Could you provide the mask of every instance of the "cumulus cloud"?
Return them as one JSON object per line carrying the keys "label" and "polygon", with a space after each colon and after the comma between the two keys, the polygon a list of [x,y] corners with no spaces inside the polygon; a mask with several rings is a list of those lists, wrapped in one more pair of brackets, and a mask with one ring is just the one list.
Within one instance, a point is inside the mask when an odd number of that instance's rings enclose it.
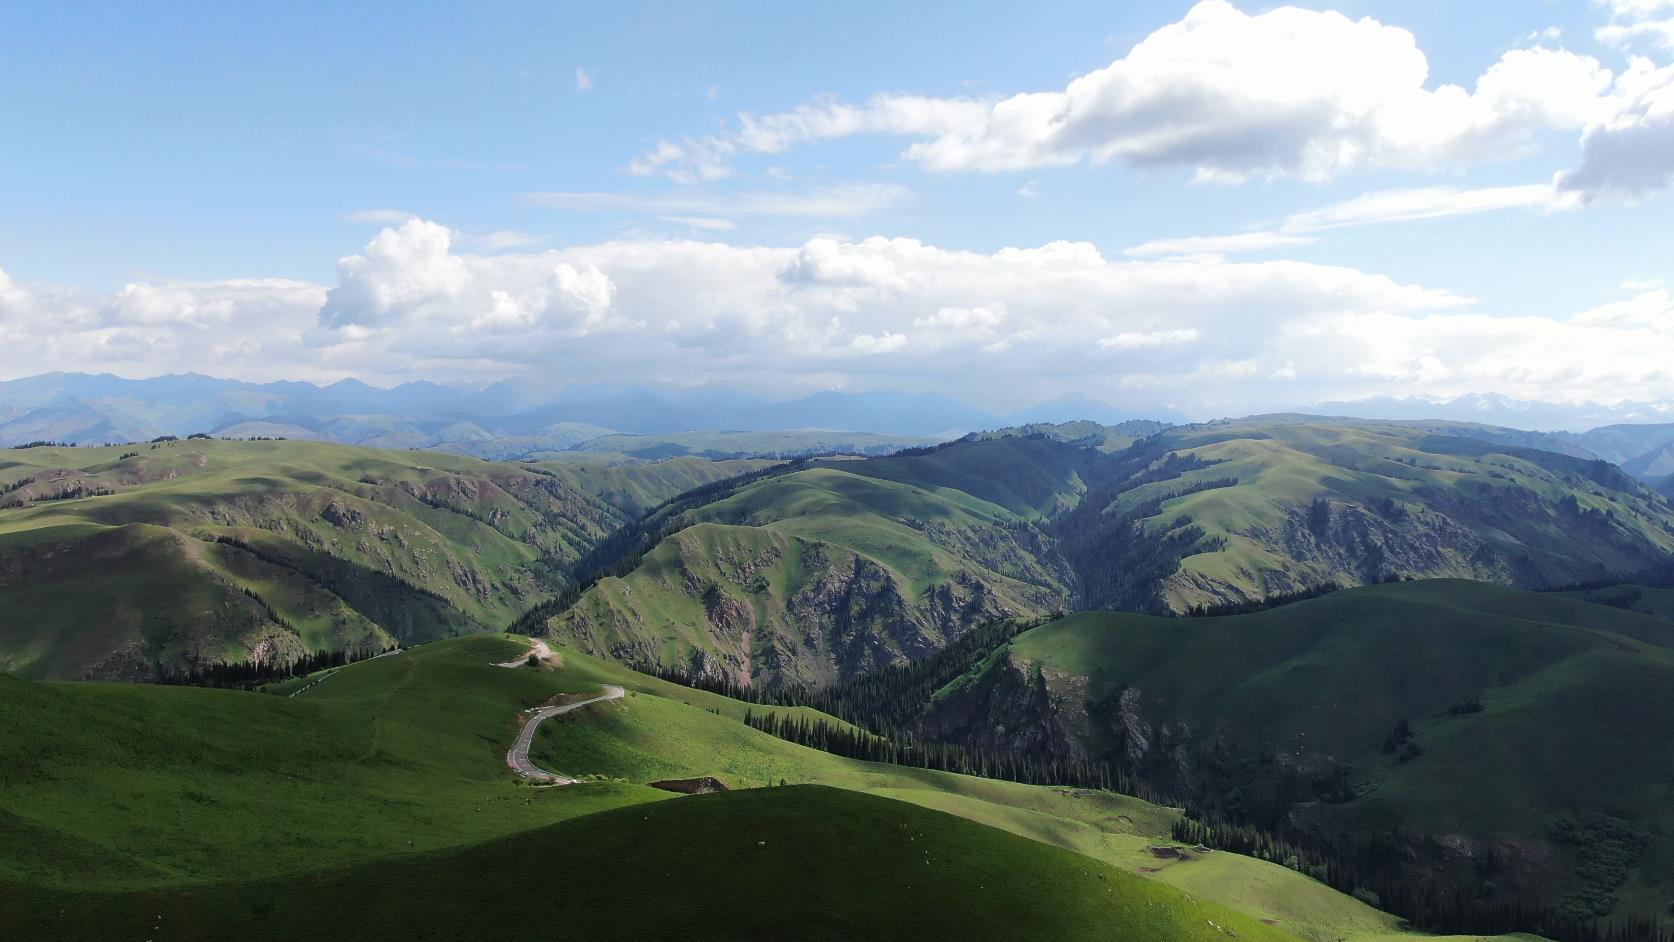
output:
{"label": "cumulus cloud", "polygon": [[1595,36],[1600,42],[1612,45],[1629,46],[1641,43],[1674,51],[1674,0],[1606,0],[1605,4],[1611,11],[1610,22],[1595,31]]}
{"label": "cumulus cloud", "polygon": [[386,229],[341,262],[332,288],[276,279],[188,282],[142,279],[106,295],[24,282],[0,271],[0,371],[14,376],[49,369],[112,369],[136,375],[194,369],[256,377],[477,380],[533,374],[562,381],[652,381],[743,386],[789,395],[828,385],[943,392],[1002,408],[1073,392],[1129,402],[1170,403],[1207,416],[1377,394],[1497,392],[1531,398],[1674,399],[1674,301],[1661,283],[1635,283],[1630,297],[1566,318],[1489,316],[1467,298],[1353,269],[1283,260],[1238,262],[1217,256],[1108,259],[1088,243],[1061,242],[983,252],[950,250],[911,239],[822,237],[791,246],[734,246],[694,240],[628,240],[534,251],[472,254],[445,225],[413,219]]}
{"label": "cumulus cloud", "polygon": [[1639,197],[1674,184],[1674,65],[1658,68],[1647,59],[1636,58],[1617,83],[1619,107],[1610,117],[1587,127],[1582,137],[1582,158],[1577,167],[1558,176],[1559,187],[1591,200],[1608,195]]}
{"label": "cumulus cloud", "polygon": [[259,379],[319,377],[304,337],[315,324],[326,288],[287,279],[255,279],[202,282],[155,280],[130,283],[113,293],[101,295],[59,285],[22,283],[0,270],[0,374],[18,376],[53,370],[123,371],[135,376],[187,370],[228,372]]}
{"label": "cumulus cloud", "polygon": [[1236,181],[1255,176],[1322,180],[1358,168],[1430,168],[1513,155],[1543,129],[1578,129],[1603,117],[1612,74],[1593,58],[1541,47],[1508,51],[1467,89],[1453,84],[1428,87],[1429,67],[1411,32],[1373,20],[1284,6],[1252,17],[1221,0],[1207,0],[1135,45],[1125,56],[1058,89],[984,100],[884,93],[858,105],[827,97],[769,116],[743,113],[731,134],[662,141],[629,164],[631,173],[666,175],[685,182],[730,176],[735,156],[780,153],[805,142],[872,133],[914,138],[902,156],[933,171],[999,171],[1119,160],[1138,166],[1186,166],[1202,180]]}

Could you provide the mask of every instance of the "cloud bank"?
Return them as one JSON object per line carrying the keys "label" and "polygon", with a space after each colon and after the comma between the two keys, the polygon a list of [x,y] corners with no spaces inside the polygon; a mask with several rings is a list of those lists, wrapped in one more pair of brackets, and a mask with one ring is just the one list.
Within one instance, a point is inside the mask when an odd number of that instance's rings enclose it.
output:
{"label": "cloud bank", "polygon": [[1072,391],[1137,404],[1170,404],[1206,415],[1379,394],[1496,392],[1530,398],[1674,399],[1674,301],[1660,284],[1636,284],[1633,297],[1566,318],[1489,316],[1467,298],[1349,268],[1282,261],[1241,262],[1214,255],[1154,259],[1106,259],[1090,244],[1063,242],[983,253],[945,249],[910,239],[813,239],[796,246],[733,246],[701,241],[618,241],[539,251],[466,252],[448,227],[416,219],[385,229],[340,263],[331,287],[274,279],[197,282],[137,281],[108,296],[18,281],[0,272],[0,372],[12,377],[51,369],[110,370],[134,376],[196,369],[257,379],[358,377],[380,383],[419,378],[486,381],[515,374],[561,381],[707,382],[792,394],[829,387],[939,391],[994,407],[1018,406]]}

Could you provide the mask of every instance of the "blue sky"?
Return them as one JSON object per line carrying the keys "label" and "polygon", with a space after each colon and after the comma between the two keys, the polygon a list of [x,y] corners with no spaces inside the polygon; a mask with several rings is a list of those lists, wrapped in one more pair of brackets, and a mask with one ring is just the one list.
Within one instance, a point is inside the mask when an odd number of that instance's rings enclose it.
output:
{"label": "blue sky", "polygon": [[[935,390],[1001,407],[1074,390],[1108,400],[1212,409],[1243,401],[1284,407],[1342,397],[1496,392],[1532,398],[1674,400],[1674,382],[1651,354],[1674,351],[1674,310],[1660,281],[1674,278],[1674,152],[1674,1],[1565,2],[1255,4],[1015,4],[573,5],[172,5],[165,11],[113,4],[14,5],[0,19],[0,336],[32,351],[0,359],[8,377],[50,368],[331,379],[488,381],[506,375],[730,384],[789,395],[825,387]],[[1299,218],[1379,193],[1349,224],[1322,229]],[[1213,244],[1147,242],[1272,233],[1259,251]],[[1284,47],[1276,65],[1255,51]]]}

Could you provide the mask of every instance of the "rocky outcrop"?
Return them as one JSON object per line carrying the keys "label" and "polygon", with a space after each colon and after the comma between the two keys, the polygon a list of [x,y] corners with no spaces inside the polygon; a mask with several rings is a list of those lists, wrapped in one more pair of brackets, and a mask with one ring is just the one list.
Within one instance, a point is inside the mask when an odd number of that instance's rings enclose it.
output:
{"label": "rocky outcrop", "polygon": [[976,677],[965,681],[936,699],[920,723],[925,738],[948,741],[995,752],[1024,755],[1037,759],[1058,759],[1084,756],[1082,749],[1059,721],[1061,701],[1052,694],[1038,666],[1016,664],[1009,649],[1001,649]]}

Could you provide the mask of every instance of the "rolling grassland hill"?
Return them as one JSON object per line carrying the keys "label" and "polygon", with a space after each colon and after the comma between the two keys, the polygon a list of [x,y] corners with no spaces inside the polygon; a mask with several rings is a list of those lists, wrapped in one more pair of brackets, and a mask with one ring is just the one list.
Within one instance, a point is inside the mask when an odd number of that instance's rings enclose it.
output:
{"label": "rolling grassland hill", "polygon": [[1674,770],[1663,747],[1674,733],[1674,623],[1626,608],[1659,594],[1627,585],[1564,597],[1452,579],[1362,587],[1251,614],[1170,620],[1131,613],[1084,612],[1028,632],[998,648],[937,694],[922,723],[926,735],[977,747],[1109,760],[1214,815],[1287,834],[1307,847],[1380,848],[1360,862],[1395,885],[1455,887],[1470,898],[1548,906],[1571,917],[1663,915],[1674,895]]}
{"label": "rolling grassland hill", "polygon": [[1043,527],[1049,516],[1074,503],[1085,488],[1081,473],[1103,459],[1097,451],[1034,437],[967,442],[877,459],[814,462],[751,482],[664,523],[669,534],[624,571],[598,581],[571,607],[546,621],[553,638],[620,659],[680,666],[699,675],[727,676],[742,682],[820,684],[929,654],[973,627],[1002,617],[1044,613],[1069,603],[1072,578]]}
{"label": "rolling grassland hill", "polygon": [[1439,425],[1275,416],[1180,428],[1130,428],[1147,436],[1113,444],[1118,430],[1082,423],[1024,428],[876,458],[804,462],[640,524],[650,541],[612,559],[579,600],[540,618],[556,638],[595,653],[749,683],[823,684],[928,655],[982,623],[1070,608],[1184,612],[1289,594],[1408,578],[1460,577],[1530,588],[1629,576],[1662,565],[1674,544],[1674,515],[1661,497],[1606,463],[1436,432]]}
{"label": "rolling grassland hill", "polygon": [[40,447],[0,451],[0,596],[8,615],[0,624],[0,669],[31,677],[148,679],[213,662],[283,662],[319,650],[374,650],[500,626],[562,587],[570,564],[644,508],[691,486],[763,466],[762,462],[713,463],[690,459],[613,469],[507,465],[433,453],[386,451],[310,442],[193,439],[104,448]]}
{"label": "rolling grassland hill", "polygon": [[1664,565],[1674,544],[1674,515],[1663,497],[1608,463],[1436,433],[1422,423],[1371,422],[1298,416],[1266,416],[1171,429],[1115,453],[1080,503],[1051,524],[1061,552],[1078,576],[1078,607],[1183,612],[1199,607],[1243,603],[1330,585],[1355,586],[1399,578],[1457,577],[1536,589],[1627,576]]}
{"label": "rolling grassland hill", "polygon": [[[1025,785],[841,758],[772,737],[742,722],[753,705],[657,680],[571,650],[519,668],[526,641],[483,635],[436,642],[259,693],[146,685],[0,680],[0,931],[17,938],[84,939],[127,930],[171,938],[362,938],[414,934],[435,938],[548,938],[555,931],[598,938],[943,937],[951,926],[977,936],[1001,925],[1015,938],[1184,940],[1408,937],[1389,916],[1289,869],[1231,853],[1196,854],[1167,838],[1178,812],[1107,792]],[[628,696],[561,716],[539,728],[535,760],[584,780],[562,788],[533,787],[504,768],[521,710],[598,690],[600,682],[626,686]],[[660,778],[717,776],[732,792],[682,797],[643,784]],[[788,715],[820,719],[805,708],[780,708]]]}

